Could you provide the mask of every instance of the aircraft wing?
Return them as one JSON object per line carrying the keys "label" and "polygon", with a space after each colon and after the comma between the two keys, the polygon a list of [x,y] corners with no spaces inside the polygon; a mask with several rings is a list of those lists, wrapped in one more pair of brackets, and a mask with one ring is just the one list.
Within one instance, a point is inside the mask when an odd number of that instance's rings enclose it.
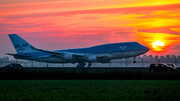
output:
{"label": "aircraft wing", "polygon": [[41,51],[47,53],[49,53],[53,55],[57,55],[58,57],[61,56],[65,55],[66,54],[71,54],[75,57],[79,57],[77,58],[82,57],[86,56],[85,55],[85,54],[74,53],[68,52],[58,52],[50,51],[46,50],[38,49],[32,46],[29,46],[34,50],[36,50]]}
{"label": "aircraft wing", "polygon": [[34,50],[36,50],[41,51],[46,53],[55,54],[62,55],[64,53],[60,52],[55,52],[46,50],[38,49],[32,46],[29,46]]}
{"label": "aircraft wing", "polygon": [[107,58],[109,56],[105,55],[99,55],[101,56],[97,56],[97,58]]}

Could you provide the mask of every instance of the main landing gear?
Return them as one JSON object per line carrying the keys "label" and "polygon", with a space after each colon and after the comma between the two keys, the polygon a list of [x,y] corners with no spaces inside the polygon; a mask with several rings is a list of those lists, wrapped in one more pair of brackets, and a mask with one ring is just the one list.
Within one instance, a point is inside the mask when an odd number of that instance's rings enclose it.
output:
{"label": "main landing gear", "polygon": [[78,62],[77,68],[83,68],[86,64],[84,62],[80,62],[79,64]]}
{"label": "main landing gear", "polygon": [[87,68],[88,66],[88,68],[92,66],[92,62],[89,62]]}
{"label": "main landing gear", "polygon": [[135,57],[136,58],[135,56],[134,59],[133,63],[136,63]]}
{"label": "main landing gear", "polygon": [[[77,68],[84,68],[86,64],[85,62],[80,62],[79,64],[78,62]],[[91,67],[92,66],[92,62],[89,62],[87,68]]]}

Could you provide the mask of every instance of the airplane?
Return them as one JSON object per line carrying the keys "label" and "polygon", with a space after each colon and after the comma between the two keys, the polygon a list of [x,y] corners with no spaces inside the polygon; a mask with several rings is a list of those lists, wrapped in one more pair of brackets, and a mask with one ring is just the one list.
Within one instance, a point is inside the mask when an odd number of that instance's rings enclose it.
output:
{"label": "airplane", "polygon": [[40,62],[57,63],[78,63],[77,67],[79,68],[83,68],[88,62],[88,66],[86,67],[90,67],[91,66],[93,62],[108,63],[113,59],[120,59],[125,58],[134,57],[134,61],[132,62],[136,62],[135,60],[136,56],[141,55],[149,51],[149,48],[140,44],[137,42],[132,42],[114,43],[106,44],[89,47],[83,48],[68,49],[62,50],[55,50],[53,51],[40,49],[36,48],[20,37],[16,34],[9,34],[9,37],[17,53],[18,54],[7,53],[5,54],[14,56],[15,59],[19,59],[36,61]]}

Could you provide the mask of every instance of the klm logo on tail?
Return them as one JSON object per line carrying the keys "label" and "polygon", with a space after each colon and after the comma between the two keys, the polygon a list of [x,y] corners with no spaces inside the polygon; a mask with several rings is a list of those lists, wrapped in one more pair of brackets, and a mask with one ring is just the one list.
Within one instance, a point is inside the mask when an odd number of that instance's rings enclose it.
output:
{"label": "klm logo on tail", "polygon": [[15,44],[15,46],[14,46],[17,50],[18,51],[25,51],[25,48],[28,47],[28,43],[23,43],[25,44]]}
{"label": "klm logo on tail", "polygon": [[18,48],[23,48],[28,47],[28,44],[26,43],[24,44],[15,44],[15,46],[13,47]]}

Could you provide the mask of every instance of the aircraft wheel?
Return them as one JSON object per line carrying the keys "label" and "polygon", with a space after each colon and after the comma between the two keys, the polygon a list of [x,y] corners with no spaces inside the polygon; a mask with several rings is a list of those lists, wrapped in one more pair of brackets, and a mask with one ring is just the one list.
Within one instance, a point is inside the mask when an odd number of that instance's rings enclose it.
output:
{"label": "aircraft wheel", "polygon": [[77,67],[80,68],[82,68],[87,64],[83,63],[78,63]]}
{"label": "aircraft wheel", "polygon": [[88,63],[88,67],[91,67],[93,65],[90,63]]}

